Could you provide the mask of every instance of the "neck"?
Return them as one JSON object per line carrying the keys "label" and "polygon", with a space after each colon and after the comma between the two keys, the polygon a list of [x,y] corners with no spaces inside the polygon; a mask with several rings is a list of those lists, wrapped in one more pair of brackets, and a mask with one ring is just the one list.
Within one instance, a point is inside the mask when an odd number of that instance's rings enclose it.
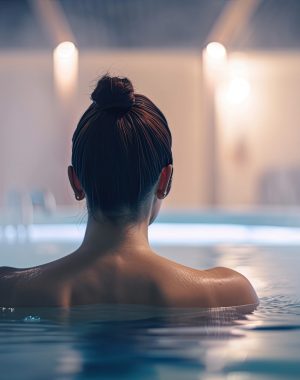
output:
{"label": "neck", "polygon": [[98,255],[101,254],[112,253],[116,252],[121,253],[134,250],[149,250],[150,248],[148,238],[148,220],[143,220],[134,224],[132,223],[113,223],[104,218],[100,218],[96,220],[91,216],[89,216],[86,230],[83,242],[80,248],[92,254],[93,252]]}

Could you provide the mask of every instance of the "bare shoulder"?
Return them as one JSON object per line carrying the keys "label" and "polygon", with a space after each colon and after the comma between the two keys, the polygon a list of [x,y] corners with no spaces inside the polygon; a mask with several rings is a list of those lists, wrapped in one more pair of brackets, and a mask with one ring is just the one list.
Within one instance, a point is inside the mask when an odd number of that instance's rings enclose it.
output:
{"label": "bare shoulder", "polygon": [[14,291],[15,279],[17,278],[17,274],[18,270],[16,268],[8,267],[0,267],[0,306],[11,306],[11,301],[12,295]]}
{"label": "bare shoulder", "polygon": [[0,301],[4,294],[7,295],[11,290],[13,285],[19,276],[18,277],[19,270],[15,268],[3,266],[4,267],[0,267]]}
{"label": "bare shoulder", "polygon": [[17,274],[19,270],[16,268],[6,266],[2,266],[1,268],[0,266],[0,284],[1,286],[1,281],[4,282],[13,277]]}
{"label": "bare shoulder", "polygon": [[233,280],[239,282],[240,282],[240,284],[248,285],[252,286],[249,281],[245,276],[238,272],[232,269],[225,267],[215,267],[204,271],[208,273],[212,276],[212,277],[216,279]]}
{"label": "bare shoulder", "polygon": [[229,268],[223,267],[216,267],[205,271],[207,276],[211,280],[211,284],[214,290],[214,296],[216,304],[220,304],[220,306],[231,306],[252,305],[256,305],[259,303],[257,295],[251,283],[245,276],[238,272]]}
{"label": "bare shoulder", "polygon": [[258,299],[256,293],[248,279],[241,274],[231,269],[223,267],[218,267],[206,270],[198,270],[175,263],[169,261],[168,266],[168,271],[163,271],[164,275],[161,278],[160,283],[165,303],[171,306],[188,307],[223,307],[247,305],[258,305]]}
{"label": "bare shoulder", "polygon": [[51,281],[49,281],[49,277],[44,274],[40,267],[37,267],[22,269],[7,267],[0,267],[0,306],[9,306],[13,307],[20,306],[40,306],[59,305],[59,294],[56,290],[55,283],[52,287]]}

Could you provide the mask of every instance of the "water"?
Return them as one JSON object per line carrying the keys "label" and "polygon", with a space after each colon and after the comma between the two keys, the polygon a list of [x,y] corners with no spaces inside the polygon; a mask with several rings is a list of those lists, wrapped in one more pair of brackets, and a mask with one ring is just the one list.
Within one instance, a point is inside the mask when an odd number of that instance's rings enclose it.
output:
{"label": "water", "polygon": [[[300,256],[299,247],[270,247],[221,245],[213,247],[156,247],[159,253],[174,260],[196,268],[207,268],[213,266],[227,266],[240,271],[250,278],[257,290],[261,305],[251,314],[246,315],[238,308],[228,308],[208,310],[194,309],[167,309],[128,305],[102,305],[77,307],[69,310],[55,308],[33,309],[0,309],[0,379],[181,379],[287,379],[300,377]],[[71,244],[45,243],[31,245],[27,243],[1,246],[1,265],[33,265],[54,259],[71,250]]]}

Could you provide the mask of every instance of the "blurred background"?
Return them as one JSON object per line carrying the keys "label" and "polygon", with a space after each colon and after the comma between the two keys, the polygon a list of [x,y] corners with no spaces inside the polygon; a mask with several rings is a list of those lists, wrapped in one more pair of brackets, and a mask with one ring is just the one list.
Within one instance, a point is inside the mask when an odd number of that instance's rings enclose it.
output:
{"label": "blurred background", "polygon": [[71,138],[78,119],[90,102],[89,96],[97,79],[106,72],[128,77],[132,80],[136,90],[150,97],[165,113],[173,133],[175,170],[173,188],[165,206],[169,210],[205,210],[213,209],[246,210],[270,208],[293,210],[300,204],[300,105],[300,0],[36,0],[0,0],[0,207],[5,209],[19,204],[16,214],[24,202],[29,202],[37,209],[53,212],[55,208],[72,207],[75,201],[67,180],[67,167],[70,161]]}

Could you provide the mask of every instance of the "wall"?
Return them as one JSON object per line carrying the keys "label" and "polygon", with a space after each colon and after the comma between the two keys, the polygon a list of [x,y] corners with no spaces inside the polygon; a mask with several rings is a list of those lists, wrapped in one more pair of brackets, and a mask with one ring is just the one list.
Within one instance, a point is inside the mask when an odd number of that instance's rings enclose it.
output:
{"label": "wall", "polygon": [[[89,103],[89,95],[98,77],[106,71],[131,78],[137,91],[146,94],[156,102],[166,115],[173,133],[175,168],[173,189],[165,204],[170,208],[196,208],[205,206],[209,195],[207,161],[205,156],[208,152],[202,106],[203,102],[201,55],[196,52],[133,51],[87,52],[80,53],[78,89],[69,103],[64,103],[57,96],[53,83],[52,56],[49,52],[2,52],[0,54],[0,202],[3,203],[4,194],[13,187],[25,189],[42,188],[52,190],[59,204],[70,204],[74,202],[66,174],[66,168],[70,160],[71,138],[77,120]],[[300,132],[299,128],[300,114],[300,53],[290,52],[262,53],[252,52],[245,55],[236,53],[230,55],[230,63],[242,69],[242,74],[249,82],[251,91],[247,99],[239,104],[233,104],[227,100],[225,83],[220,83],[217,99],[217,205],[228,207],[239,205],[248,207],[258,203],[271,204],[300,204]]]}

